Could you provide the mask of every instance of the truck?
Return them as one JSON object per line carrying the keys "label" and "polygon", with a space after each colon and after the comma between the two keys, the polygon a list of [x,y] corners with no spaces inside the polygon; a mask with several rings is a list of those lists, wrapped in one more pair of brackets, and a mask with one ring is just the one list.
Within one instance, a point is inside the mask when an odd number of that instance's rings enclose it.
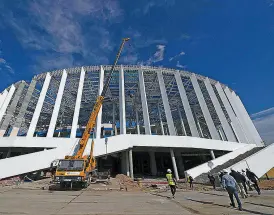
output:
{"label": "truck", "polygon": [[94,129],[97,117],[104,100],[116,65],[119,59],[124,46],[127,41],[129,41],[129,38],[123,38],[119,49],[114,62],[108,75],[104,86],[101,95],[98,96],[92,111],[85,129],[83,135],[77,145],[74,151],[73,155],[68,155],[63,159],[59,159],[54,176],[54,182],[60,184],[61,188],[77,186],[83,187],[87,187],[91,183],[93,179],[98,174],[96,170],[96,161],[93,155],[94,145],[94,138],[92,138],[92,141],[89,155],[83,155],[92,131]]}

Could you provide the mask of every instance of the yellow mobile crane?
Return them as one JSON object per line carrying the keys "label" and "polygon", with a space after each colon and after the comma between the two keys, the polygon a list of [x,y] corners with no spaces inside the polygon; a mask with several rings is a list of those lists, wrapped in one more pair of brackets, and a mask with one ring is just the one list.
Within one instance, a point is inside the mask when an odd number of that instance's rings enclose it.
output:
{"label": "yellow mobile crane", "polygon": [[97,117],[100,109],[102,105],[113,74],[116,65],[120,56],[125,43],[130,39],[128,38],[123,38],[120,47],[113,65],[108,76],[105,84],[102,91],[101,95],[98,96],[94,106],[82,137],[78,143],[78,147],[74,155],[70,156],[65,156],[65,159],[60,159],[55,172],[54,181],[60,184],[61,187],[65,187],[65,186],[70,184],[71,188],[73,183],[81,184],[82,186],[86,186],[88,183],[89,177],[91,173],[96,167],[96,163],[95,159],[93,155],[94,144],[94,140],[92,140],[91,148],[89,156],[82,156],[89,140],[91,131],[94,129]]}

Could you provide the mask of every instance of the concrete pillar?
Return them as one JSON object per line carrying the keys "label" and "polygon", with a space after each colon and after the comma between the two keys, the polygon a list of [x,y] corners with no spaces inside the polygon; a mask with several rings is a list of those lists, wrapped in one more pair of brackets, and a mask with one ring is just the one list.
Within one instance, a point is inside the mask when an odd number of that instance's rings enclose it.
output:
{"label": "concrete pillar", "polygon": [[141,70],[138,71],[139,77],[139,87],[141,98],[142,105],[143,115],[145,130],[145,134],[151,135],[151,131],[149,115],[147,100],[145,88],[145,85],[143,71]]}
{"label": "concrete pillar", "polygon": [[26,82],[21,82],[18,87],[16,91],[9,107],[6,112],[6,116],[5,116],[1,126],[0,136],[3,136],[4,134],[8,128],[10,124],[10,122],[14,115],[14,113],[18,104],[20,98],[23,92],[23,90],[26,84],[24,83]]}
{"label": "concrete pillar", "polygon": [[10,136],[17,136],[19,130],[24,119],[25,114],[28,106],[32,97],[33,92],[34,92],[37,81],[34,79],[33,78],[29,86],[25,97],[23,101],[18,114],[12,130],[10,134]]}
{"label": "concrete pillar", "polygon": [[257,146],[264,146],[264,144],[259,134],[252,121],[241,100],[235,93],[236,92],[232,92],[232,95],[238,106],[238,108],[241,112],[244,119],[246,123],[247,124],[250,131],[253,135],[253,139],[255,140]]}
{"label": "concrete pillar", "polygon": [[8,106],[10,102],[15,91],[15,86],[13,85],[12,84],[7,95],[1,107],[0,112],[0,123],[5,114]]}
{"label": "concrete pillar", "polygon": [[179,175],[182,176],[183,176],[186,174],[184,173],[185,169],[183,159],[183,158],[180,152],[175,152],[175,153],[177,160],[178,167],[179,171]]}
{"label": "concrete pillar", "polygon": [[56,99],[54,106],[50,123],[47,134],[47,137],[53,137],[54,132],[56,125],[58,114],[59,112],[62,99],[67,77],[67,73],[65,69],[64,68],[62,75]]}
{"label": "concrete pillar", "polygon": [[139,116],[137,108],[136,108],[135,112],[136,110],[136,122],[137,134],[140,134],[140,130],[139,121]]}
{"label": "concrete pillar", "polygon": [[246,143],[255,144],[256,144],[255,140],[253,139],[252,134],[249,130],[247,125],[242,115],[241,111],[239,111],[238,107],[232,96],[232,94],[229,88],[227,86],[224,90],[225,93],[235,113],[239,123],[243,131],[248,142]]}
{"label": "concrete pillar", "polygon": [[217,91],[220,97],[230,119],[232,123],[231,124],[235,134],[239,142],[243,143],[247,143],[247,139],[246,139],[242,129],[237,119],[225,94],[222,87],[218,81],[215,85]]}
{"label": "concrete pillar", "polygon": [[[102,106],[98,114],[96,122],[96,139],[100,139],[101,137],[101,131],[102,115],[102,110],[103,106]],[[102,66],[100,67],[99,82],[98,91],[98,95],[101,95],[104,85],[104,70]]]}
{"label": "concrete pillar", "polygon": [[204,98],[202,92],[200,88],[195,74],[192,74],[191,77],[191,81],[195,92],[198,100],[204,117],[210,133],[212,139],[214,139],[219,140],[220,138],[211,116]]}
{"label": "concrete pillar", "polygon": [[161,115],[161,111],[158,103],[158,111],[160,123],[161,131],[162,135],[165,135],[163,124]]}
{"label": "concrete pillar", "polygon": [[81,71],[79,83],[77,94],[76,102],[75,104],[73,120],[72,125],[70,138],[74,138],[76,137],[76,133],[78,124],[78,121],[80,110],[82,96],[83,86],[84,86],[85,72],[83,67],[82,66]]}
{"label": "concrete pillar", "polygon": [[232,130],[226,118],[219,102],[216,95],[215,94],[212,86],[209,79],[207,77],[204,81],[206,88],[209,94],[211,100],[213,104],[219,119],[224,130],[226,136],[228,140],[229,141],[236,142],[236,140],[235,135],[234,135]]}
{"label": "concrete pillar", "polygon": [[183,132],[183,136],[187,136],[185,128],[184,123],[181,112],[179,107],[178,105],[177,110],[179,115],[179,119],[181,124],[181,127]]}
{"label": "concrete pillar", "polygon": [[199,135],[194,118],[192,113],[186,92],[184,87],[182,81],[179,71],[175,72],[175,77],[179,92],[182,103],[185,111],[187,120],[190,128],[191,134],[194,137],[199,137]]}
{"label": "concrete pillar", "polygon": [[154,176],[158,175],[157,174],[157,167],[155,157],[155,152],[151,151],[149,151],[150,160],[150,164],[151,174]]}
{"label": "concrete pillar", "polygon": [[175,157],[173,149],[170,149],[170,153],[173,167],[174,173],[174,177],[175,175],[176,180],[179,180],[179,178],[177,166]]}
{"label": "concrete pillar", "polygon": [[129,162],[130,176],[132,178],[134,178],[133,165],[133,161],[132,148],[130,148],[128,152]]}
{"label": "concrete pillar", "polygon": [[171,136],[175,136],[177,135],[175,129],[175,128],[169,103],[167,95],[164,81],[163,76],[161,71],[157,71],[157,74],[160,88],[162,100],[164,107],[165,112],[168,126],[169,132],[169,133]]}
{"label": "concrete pillar", "polygon": [[121,65],[119,76],[119,102],[120,120],[120,134],[126,134],[126,118],[125,101],[125,94],[124,77],[124,71],[122,66]]}
{"label": "concrete pillar", "polygon": [[40,95],[37,103],[36,106],[31,122],[27,133],[27,137],[33,137],[40,115],[43,105],[46,95],[48,88],[50,83],[51,77],[50,73],[47,73],[44,82],[42,89],[40,93]]}
{"label": "concrete pillar", "polygon": [[213,150],[210,150],[210,154],[213,161],[215,159],[215,155]]}

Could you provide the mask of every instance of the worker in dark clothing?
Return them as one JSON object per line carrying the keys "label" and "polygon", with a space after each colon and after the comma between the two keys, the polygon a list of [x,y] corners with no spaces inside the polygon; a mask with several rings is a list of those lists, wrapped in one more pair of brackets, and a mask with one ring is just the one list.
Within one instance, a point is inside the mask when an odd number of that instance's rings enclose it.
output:
{"label": "worker in dark clothing", "polygon": [[170,187],[173,199],[174,197],[175,199],[176,187],[176,181],[172,174],[172,173],[171,169],[168,169],[167,172],[166,177],[168,184]]}
{"label": "worker in dark clothing", "polygon": [[192,176],[189,175],[188,179],[190,186],[191,189],[193,189],[193,184],[194,178],[193,180]]}
{"label": "worker in dark clothing", "polygon": [[258,183],[259,178],[257,177],[255,173],[251,172],[247,167],[246,170],[246,174],[247,176],[253,184],[254,187],[258,194],[259,195],[261,194],[260,189]]}
{"label": "worker in dark clothing", "polygon": [[215,179],[213,175],[209,172],[208,175],[209,180],[211,184],[212,185],[214,190],[216,189],[215,183]]}
{"label": "worker in dark clothing", "polygon": [[239,173],[232,169],[231,168],[231,172],[230,174],[236,181],[239,187],[240,195],[241,193],[242,198],[247,198],[247,190],[245,185],[246,181],[245,177]]}
{"label": "worker in dark clothing", "polygon": [[235,207],[234,197],[235,197],[238,204],[238,207],[241,212],[242,210],[242,204],[238,196],[237,187],[237,183],[235,179],[230,175],[229,175],[227,170],[223,170],[224,174],[222,177],[222,185],[224,189],[226,189],[229,195],[231,202],[231,206]]}

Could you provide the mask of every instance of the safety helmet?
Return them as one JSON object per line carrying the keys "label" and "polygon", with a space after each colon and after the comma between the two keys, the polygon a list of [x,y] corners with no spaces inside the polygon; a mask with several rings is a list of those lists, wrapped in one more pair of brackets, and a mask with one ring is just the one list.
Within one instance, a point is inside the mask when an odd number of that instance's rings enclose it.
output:
{"label": "safety helmet", "polygon": [[224,174],[225,173],[226,173],[230,172],[226,169],[223,169]]}
{"label": "safety helmet", "polygon": [[172,172],[171,169],[167,169],[167,172],[170,173]]}

